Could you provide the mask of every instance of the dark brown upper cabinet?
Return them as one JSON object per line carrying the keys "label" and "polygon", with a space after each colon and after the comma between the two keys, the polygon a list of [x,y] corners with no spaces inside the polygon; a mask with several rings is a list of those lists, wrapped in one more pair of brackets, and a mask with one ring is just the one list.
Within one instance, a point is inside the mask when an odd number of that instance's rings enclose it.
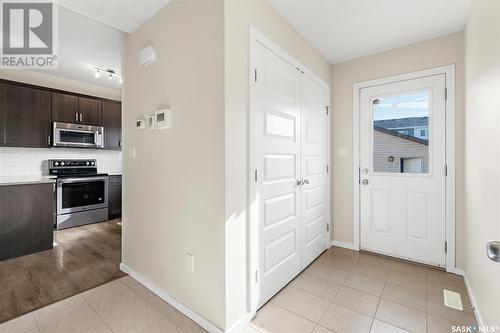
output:
{"label": "dark brown upper cabinet", "polygon": [[79,123],[89,125],[102,126],[102,104],[101,100],[97,99],[81,97],[78,98]]}
{"label": "dark brown upper cabinet", "polygon": [[25,147],[51,147],[51,92],[47,91],[28,88],[23,88],[27,95],[23,103],[25,103],[20,116],[18,139],[18,146]]}
{"label": "dark brown upper cabinet", "polygon": [[43,148],[52,146],[52,122],[73,123],[100,126],[104,126],[105,142],[105,149],[121,150],[121,103],[115,101],[42,87],[0,79],[0,146],[15,147],[24,147]]}
{"label": "dark brown upper cabinet", "polygon": [[50,147],[51,141],[50,131],[51,113],[51,95],[50,91],[43,90],[1,83],[0,86],[0,117],[1,121],[0,128],[0,144],[3,146],[28,147]]}
{"label": "dark brown upper cabinet", "polygon": [[104,131],[104,139],[105,149],[121,150],[121,103],[112,101],[102,101],[102,111]]}
{"label": "dark brown upper cabinet", "polygon": [[52,93],[53,100],[52,120],[55,122],[76,123],[89,125],[102,126],[102,103],[100,99],[87,97],[80,97],[75,95],[55,92]]}
{"label": "dark brown upper cabinet", "polygon": [[16,89],[17,87],[5,84],[2,84],[0,90],[0,99],[2,107],[0,109],[1,125],[0,123],[1,133],[0,143],[4,146],[17,146],[17,139],[19,124],[19,116],[18,112],[19,104],[19,89]]}
{"label": "dark brown upper cabinet", "polygon": [[56,122],[71,123],[78,123],[79,119],[78,106],[78,96],[68,94],[52,92],[52,121]]}

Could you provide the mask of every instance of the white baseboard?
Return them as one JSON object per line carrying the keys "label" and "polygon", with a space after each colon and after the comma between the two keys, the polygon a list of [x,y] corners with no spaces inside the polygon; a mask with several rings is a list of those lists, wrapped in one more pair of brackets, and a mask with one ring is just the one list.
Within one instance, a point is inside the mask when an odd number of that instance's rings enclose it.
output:
{"label": "white baseboard", "polygon": [[473,292],[470,284],[468,278],[466,271],[457,268],[457,271],[458,270],[462,271],[462,275],[463,275],[467,291],[472,304],[474,308],[475,315],[478,322],[479,327],[484,327],[484,322],[481,315]]}
{"label": "white baseboard", "polygon": [[246,314],[229,329],[225,332],[190,309],[167,294],[147,279],[135,271],[124,264],[120,262],[120,270],[131,276],[151,291],[173,306],[179,311],[194,321],[210,333],[235,333],[242,329],[246,325],[254,318],[256,314],[251,312]]}
{"label": "white baseboard", "polygon": [[357,251],[357,250],[354,245],[355,244],[350,243],[337,241],[333,240],[331,244],[333,246],[341,247],[344,248]]}
{"label": "white baseboard", "polygon": [[256,313],[254,312],[249,312],[244,316],[226,331],[228,333],[235,333],[240,332],[242,328],[246,326],[247,324],[251,322],[251,321],[256,315]]}
{"label": "white baseboard", "polygon": [[124,264],[120,262],[120,270],[128,274],[138,281],[147,288],[167,302],[176,308],[176,309],[190,318],[202,327],[208,331],[212,333],[223,333],[223,331],[210,322],[199,315],[169,295],[165,293],[159,288],[147,279]]}
{"label": "white baseboard", "polygon": [[447,272],[456,274],[457,275],[464,276],[465,274],[463,270],[463,269],[455,267],[451,269],[447,269]]}

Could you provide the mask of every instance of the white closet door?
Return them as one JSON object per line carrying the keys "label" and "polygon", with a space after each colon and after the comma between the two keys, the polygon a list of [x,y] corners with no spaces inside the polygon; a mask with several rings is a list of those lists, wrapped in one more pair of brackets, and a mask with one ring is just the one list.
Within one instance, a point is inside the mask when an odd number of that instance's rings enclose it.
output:
{"label": "white closet door", "polygon": [[305,182],[301,187],[301,244],[302,270],[321,254],[327,247],[327,239],[326,235],[327,229],[327,201],[328,181],[326,168],[328,155],[328,117],[326,113],[326,107],[328,103],[328,91],[307,76],[302,74],[301,107],[301,179]]}
{"label": "white closet door", "polygon": [[258,173],[256,191],[256,200],[259,207],[259,280],[260,288],[259,307],[266,302],[301,271],[299,210],[300,204],[300,188],[296,183],[300,173],[300,72],[266,48],[259,44],[254,54],[257,71],[257,79],[254,85],[252,100],[254,110],[255,148],[255,164]]}

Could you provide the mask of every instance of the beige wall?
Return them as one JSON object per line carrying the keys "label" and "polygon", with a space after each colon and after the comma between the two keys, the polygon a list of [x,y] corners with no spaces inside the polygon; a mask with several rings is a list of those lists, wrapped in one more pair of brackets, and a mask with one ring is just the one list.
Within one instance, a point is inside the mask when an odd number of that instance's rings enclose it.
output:
{"label": "beige wall", "polygon": [[[224,4],[220,1],[178,1],[174,0],[139,28],[127,37],[124,55],[123,72],[124,78],[123,97],[124,168],[123,172],[124,192],[123,215],[123,263],[147,279],[164,292],[220,328],[225,328],[224,192]],[[152,131],[135,129],[135,120],[145,114],[149,114],[166,106],[173,108],[173,129]],[[138,60],[139,49],[151,44],[156,47],[157,61],[145,68],[139,67]],[[186,265],[186,253],[195,254],[194,273],[188,272]],[[130,159],[130,147],[136,147],[136,159]]]}
{"label": "beige wall", "polygon": [[51,71],[41,72],[28,70],[4,69],[0,71],[0,78],[3,79],[20,82],[63,90],[84,94],[117,100],[121,100],[121,91],[97,85],[65,78],[58,76],[45,73]]}
{"label": "beige wall", "polygon": [[[352,140],[353,84],[359,82],[456,63],[456,226],[456,237],[457,243],[456,262],[459,267],[463,267],[464,259],[464,217],[463,153],[464,141],[463,137],[464,121],[464,76],[463,33],[461,32],[388,51],[341,63],[332,66],[332,88],[333,110],[332,124],[333,132],[333,148],[332,152],[333,164],[333,238],[337,241],[349,243],[353,243],[353,161]],[[337,158],[337,151],[340,147],[347,149],[347,158]]]}
{"label": "beige wall", "polygon": [[495,263],[486,258],[485,245],[488,240],[500,240],[500,71],[500,1],[473,1],[465,30],[466,107],[465,120],[465,195],[466,247],[465,270],[476,304],[485,325],[500,325],[500,263]]}
{"label": "beige wall", "polygon": [[248,97],[249,85],[249,26],[254,27],[325,81],[330,83],[331,77],[331,66],[297,31],[264,0],[252,1],[227,1],[225,9],[226,99],[226,124],[225,128],[226,144],[226,207],[225,211],[226,223],[226,235],[227,299],[227,321],[229,327],[246,312],[246,252],[247,184],[249,170],[247,168],[248,143],[247,122],[249,115]]}

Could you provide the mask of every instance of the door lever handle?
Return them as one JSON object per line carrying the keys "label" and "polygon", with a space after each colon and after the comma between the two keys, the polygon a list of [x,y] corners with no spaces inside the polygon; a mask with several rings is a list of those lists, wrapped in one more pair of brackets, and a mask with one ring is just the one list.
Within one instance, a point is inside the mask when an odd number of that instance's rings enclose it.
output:
{"label": "door lever handle", "polygon": [[306,180],[303,180],[304,185],[305,184],[309,184],[309,180],[308,179],[304,179]]}
{"label": "door lever handle", "polygon": [[487,255],[489,259],[496,262],[500,262],[500,241],[497,241],[491,240],[487,242]]}

